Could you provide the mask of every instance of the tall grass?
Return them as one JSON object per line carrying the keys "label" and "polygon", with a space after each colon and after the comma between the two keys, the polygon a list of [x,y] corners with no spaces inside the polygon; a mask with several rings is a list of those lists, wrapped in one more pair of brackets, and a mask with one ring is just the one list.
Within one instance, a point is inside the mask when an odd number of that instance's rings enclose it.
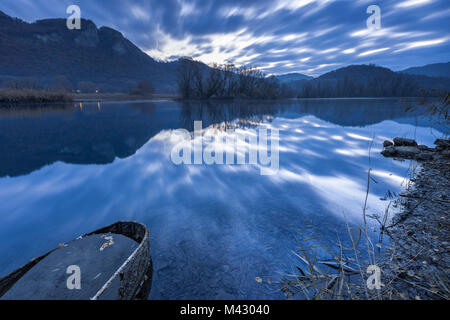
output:
{"label": "tall grass", "polygon": [[[367,214],[367,201],[372,183],[378,182],[370,176],[373,169],[369,169],[367,175],[367,184],[363,210],[363,225],[354,228],[349,225],[345,216],[346,239],[342,241],[338,234],[337,240],[329,245],[322,241],[320,233],[315,231],[306,233],[304,228],[298,232],[302,237],[298,242],[298,248],[294,253],[299,260],[293,272],[282,279],[282,289],[288,298],[337,300],[344,299],[371,299],[382,300],[405,299],[450,299],[450,281],[446,269],[439,270],[437,267],[423,268],[428,263],[422,259],[429,254],[430,249],[428,242],[418,241],[409,236],[409,232],[426,232],[421,229],[399,230],[395,229],[397,224],[401,223],[405,218],[401,216],[394,220],[389,219],[391,207],[400,206],[408,216],[425,200],[433,204],[433,199],[419,198],[416,202],[401,197],[389,203],[384,213],[371,215]],[[366,280],[373,275],[368,266],[378,266],[381,273],[381,288],[370,290]],[[411,182],[416,180],[418,172],[421,166],[411,161],[406,186],[407,193],[416,187]],[[368,219],[372,219],[378,226],[380,231],[376,244],[373,243],[376,233],[372,233],[372,223],[369,228]],[[411,254],[405,254],[405,250],[412,250],[398,242],[415,241],[416,244]],[[444,222],[439,221],[437,225],[432,224],[433,227],[444,228]],[[391,243],[383,244],[384,236],[387,236]],[[370,152],[373,142],[373,138],[369,148],[369,168],[370,166]],[[388,192],[388,199],[396,196]],[[449,169],[442,167],[443,173]],[[327,255],[326,259],[318,259]],[[437,201],[447,201],[441,199]]]}
{"label": "tall grass", "polygon": [[[346,240],[336,235],[336,241],[330,245],[321,239],[320,233],[315,231],[309,233],[299,232],[301,238],[297,239],[298,247],[294,254],[300,261],[295,267],[297,273],[289,274],[282,280],[282,289],[288,298],[295,298],[321,300],[357,300],[380,299],[386,295],[386,278],[381,276],[383,286],[381,290],[368,290],[366,282],[368,278],[367,270],[370,265],[380,265],[382,256],[377,254],[371,245],[367,246],[371,241],[364,227],[351,227],[346,222]],[[318,257],[329,256],[323,259]]]}
{"label": "tall grass", "polygon": [[[382,289],[369,290],[367,284],[369,266],[381,266],[385,267],[392,264],[393,252],[381,252],[383,235],[387,230],[389,211],[392,202],[388,205],[383,217],[367,215],[368,198],[370,191],[371,183],[378,183],[371,175],[372,169],[370,168],[367,173],[367,182],[363,210],[362,208],[363,225],[358,227],[351,227],[345,215],[345,228],[347,239],[342,239],[337,234],[335,243],[328,245],[322,239],[320,233],[315,231],[313,226],[309,226],[314,231],[307,233],[299,229],[301,239],[297,239],[298,248],[294,253],[299,260],[299,264],[294,267],[298,273],[286,275],[282,282],[282,289],[288,298],[296,298],[322,300],[373,300],[391,299],[402,295],[390,285],[401,273],[402,267],[398,267],[398,270],[384,270],[380,268],[382,272]],[[369,218],[379,223],[380,234],[377,244],[373,244],[368,222]],[[369,145],[369,166],[371,161],[370,155],[374,138]],[[318,259],[325,252],[328,258]]]}

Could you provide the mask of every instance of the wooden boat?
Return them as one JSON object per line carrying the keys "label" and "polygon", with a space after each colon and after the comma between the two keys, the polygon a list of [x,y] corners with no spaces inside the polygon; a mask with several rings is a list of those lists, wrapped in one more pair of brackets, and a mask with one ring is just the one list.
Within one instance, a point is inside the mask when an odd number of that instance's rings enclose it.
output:
{"label": "wooden boat", "polygon": [[94,231],[66,244],[60,245],[55,249],[35,259],[4,277],[0,279],[0,299],[9,300],[120,300],[147,299],[151,289],[153,266],[150,254],[149,231],[143,224],[132,222],[118,222],[104,228]]}

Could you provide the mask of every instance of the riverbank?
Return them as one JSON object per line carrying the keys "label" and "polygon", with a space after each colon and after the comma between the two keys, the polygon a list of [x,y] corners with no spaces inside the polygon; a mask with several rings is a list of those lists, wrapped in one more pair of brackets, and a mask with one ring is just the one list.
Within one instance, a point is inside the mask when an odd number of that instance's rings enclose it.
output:
{"label": "riverbank", "polygon": [[20,90],[0,89],[0,107],[7,107],[16,106],[22,104],[45,104],[61,102],[65,103],[73,100],[72,96],[68,94],[59,92],[55,92],[35,90]]}
{"label": "riverbank", "polygon": [[[450,299],[450,283],[448,278],[450,261],[450,232],[448,216],[450,212],[450,140],[437,139],[435,148],[419,145],[413,139],[396,138],[392,141],[385,141],[382,155],[398,160],[411,159],[417,161],[406,190],[386,208],[384,217],[369,216],[379,221],[380,233],[378,243],[368,236],[368,225],[358,228],[346,226],[351,242],[346,244],[339,238],[335,244],[320,243],[320,232],[314,230],[310,233],[306,225],[299,233],[299,248],[295,254],[301,261],[295,266],[299,273],[288,274],[281,282],[281,289],[288,299],[357,300],[427,300]],[[389,220],[389,210],[391,206],[397,208],[395,216]],[[328,257],[316,258],[321,255],[317,248],[328,251]]]}
{"label": "riverbank", "polygon": [[428,148],[424,146],[418,146],[414,140],[394,140],[394,142],[385,142],[385,148],[382,153],[386,156],[391,157],[414,159],[418,161],[420,165],[412,177],[411,184],[405,192],[399,195],[398,201],[404,210],[395,216],[389,226],[384,229],[390,239],[390,247],[383,260],[384,262],[380,267],[383,272],[383,278],[387,289],[385,293],[389,299],[450,299],[449,269],[450,263],[450,223],[449,219],[450,209],[450,140],[437,139],[435,148]]}
{"label": "riverbank", "polygon": [[0,89],[0,107],[12,107],[24,105],[38,105],[58,103],[77,102],[96,102],[119,101],[134,101],[147,100],[170,99],[176,100],[180,96],[173,94],[134,95],[119,93],[82,94],[72,94],[60,92],[55,92],[36,90],[18,90]]}
{"label": "riverbank", "polygon": [[179,96],[174,94],[163,94],[141,95],[135,95],[119,93],[103,93],[99,94],[75,94],[73,97],[75,102],[96,102],[101,101],[99,102],[108,101],[133,101],[146,100],[169,99],[174,99],[174,100],[179,98]]}

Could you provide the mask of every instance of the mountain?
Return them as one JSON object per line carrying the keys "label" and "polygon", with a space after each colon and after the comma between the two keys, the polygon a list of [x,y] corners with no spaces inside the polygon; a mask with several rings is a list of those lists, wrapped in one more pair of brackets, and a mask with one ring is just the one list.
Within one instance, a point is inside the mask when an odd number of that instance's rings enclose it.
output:
{"label": "mountain", "polygon": [[432,77],[445,77],[450,78],[450,62],[446,62],[448,63],[441,63],[431,64],[419,67],[412,67],[402,71],[399,72],[409,74],[416,75],[422,75]]}
{"label": "mountain", "polygon": [[[7,80],[19,78],[48,87],[57,81],[79,89],[81,83],[92,88],[92,83],[102,92],[127,92],[136,87],[140,81],[146,80],[151,82],[158,93],[177,93],[177,70],[182,62],[178,61],[164,63],[156,61],[142,51],[119,32],[108,27],[97,28],[93,21],[82,19],[81,30],[68,30],[65,19],[47,19],[29,23],[11,17],[0,11],[0,86]],[[314,79],[299,73],[294,73],[277,76],[278,80],[292,90],[304,97],[383,96],[417,95],[418,88],[432,88],[447,91],[450,87],[450,78],[429,77],[428,75],[448,75],[449,63],[408,69],[400,73],[384,68],[372,65],[353,65],[330,72]],[[202,73],[211,69],[200,62]],[[420,70],[421,74],[409,74]]]}
{"label": "mountain", "polygon": [[310,80],[314,78],[300,73],[289,73],[287,74],[277,75],[276,77],[279,81],[281,83],[285,83],[294,81],[305,80]]}
{"label": "mountain", "polygon": [[300,96],[305,98],[322,97],[389,97],[412,96],[417,96],[421,88],[428,89],[449,90],[450,86],[450,78],[441,78],[429,77],[421,75],[412,75],[401,73],[397,73],[387,68],[373,65],[351,65],[324,74],[319,77],[307,82],[302,85]]}
{"label": "mountain", "polygon": [[63,75],[69,80],[74,87],[81,81],[94,82],[101,91],[124,91],[136,86],[139,81],[146,80],[152,82],[157,92],[176,92],[176,74],[177,62],[165,63],[157,62],[124,37],[119,31],[106,27],[98,28],[92,21],[83,19],[81,23],[81,30],[69,30],[66,26],[66,19],[49,19],[28,23],[16,18],[12,18],[0,11],[0,81],[16,77],[32,77],[45,84],[50,83],[55,77]]}

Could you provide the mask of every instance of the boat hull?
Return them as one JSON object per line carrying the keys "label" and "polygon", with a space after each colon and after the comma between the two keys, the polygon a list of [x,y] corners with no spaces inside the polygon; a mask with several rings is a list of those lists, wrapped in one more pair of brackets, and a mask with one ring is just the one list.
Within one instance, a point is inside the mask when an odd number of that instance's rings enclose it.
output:
{"label": "boat hull", "polygon": [[[136,222],[118,222],[85,235],[76,240],[82,240],[93,236],[105,234],[115,234],[127,237],[135,241],[138,245],[128,257],[112,275],[101,287],[94,296],[85,297],[86,299],[97,300],[120,300],[147,299],[151,289],[153,270],[153,266],[150,252],[149,231],[144,225]],[[0,279],[0,298],[6,295],[14,286],[20,280],[37,265],[46,258],[60,248],[59,247],[31,261],[25,265],[6,276]],[[56,298],[61,300],[71,299],[67,296],[61,295]]]}

